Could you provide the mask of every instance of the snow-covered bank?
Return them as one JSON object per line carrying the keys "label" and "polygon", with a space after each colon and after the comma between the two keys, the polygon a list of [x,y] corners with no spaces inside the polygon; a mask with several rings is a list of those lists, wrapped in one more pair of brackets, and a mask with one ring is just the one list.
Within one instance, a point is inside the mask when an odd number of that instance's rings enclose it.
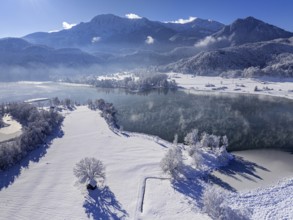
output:
{"label": "snow-covered bank", "polygon": [[[293,79],[271,78],[229,78],[217,77],[199,76],[195,76],[187,74],[173,73],[169,73],[169,77],[173,80],[174,79],[178,85],[178,86],[182,87],[190,92],[197,91],[215,92],[232,93],[255,94],[272,95],[270,96],[285,97],[293,100]],[[254,90],[257,88],[257,91]]]}
{"label": "snow-covered bank", "polygon": [[6,125],[6,126],[0,129],[0,142],[6,141],[14,138],[20,135],[21,135],[22,131],[21,132],[22,127],[20,123],[18,123],[15,119],[14,121],[10,115],[6,115],[3,117],[3,121]]}
{"label": "snow-covered bank", "polygon": [[279,219],[286,220],[293,219],[293,210],[292,206],[293,196],[293,178],[285,180],[279,181],[276,185],[266,188],[255,190],[249,192],[239,193],[232,193],[227,198],[228,202],[233,205],[233,207],[245,206],[253,211],[252,219],[258,220],[262,219],[264,220]]}

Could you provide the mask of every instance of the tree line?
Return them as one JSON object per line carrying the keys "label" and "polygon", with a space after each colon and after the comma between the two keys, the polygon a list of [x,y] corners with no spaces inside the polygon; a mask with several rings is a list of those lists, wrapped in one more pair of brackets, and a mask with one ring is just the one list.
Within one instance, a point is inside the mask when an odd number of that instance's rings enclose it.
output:
{"label": "tree line", "polygon": [[112,103],[108,103],[103,99],[98,99],[94,101],[90,99],[88,101],[88,106],[91,110],[95,110],[99,109],[101,111],[101,115],[106,121],[111,128],[119,128],[119,124],[118,126],[117,121],[116,115],[117,111]]}
{"label": "tree line", "polygon": [[36,107],[32,105],[25,103],[13,103],[5,105],[2,103],[1,108],[5,114],[9,114],[23,126],[22,130],[22,134],[18,137],[8,142],[4,142],[0,143],[0,170],[3,170],[17,163],[23,158],[31,151],[37,148],[42,144],[46,144],[46,138],[54,133],[55,130],[60,127],[64,117],[60,114],[52,109],[48,110],[43,110]]}

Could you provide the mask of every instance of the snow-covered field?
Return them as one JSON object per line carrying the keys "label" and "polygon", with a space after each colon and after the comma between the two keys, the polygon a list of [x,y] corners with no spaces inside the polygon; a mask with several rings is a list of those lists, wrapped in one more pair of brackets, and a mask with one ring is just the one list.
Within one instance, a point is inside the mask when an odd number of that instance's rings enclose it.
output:
{"label": "snow-covered field", "polygon": [[144,207],[142,217],[144,219],[153,219],[151,220],[160,219],[203,219],[201,220],[211,219],[210,217],[204,214],[200,213],[200,209],[196,206],[196,202],[191,199],[186,197],[186,195],[180,193],[174,189],[169,180],[152,179],[148,179],[147,181],[145,194],[144,201]]}
{"label": "snow-covered field", "polygon": [[[187,92],[200,91],[207,91],[233,93],[258,94],[268,95],[288,98],[293,99],[293,79],[271,78],[229,78],[217,77],[199,76],[195,76],[187,74],[173,73],[169,73],[169,77],[177,82],[179,86],[185,88]],[[257,86],[258,91],[254,91]]]}
{"label": "snow-covered field", "polygon": [[11,116],[6,114],[3,118],[3,122],[7,125],[6,126],[0,129],[0,142],[6,141],[14,138],[20,135],[21,135],[22,132],[21,131],[22,127],[20,123],[19,123],[15,120],[13,120]]}
{"label": "snow-covered field", "polygon": [[[30,161],[26,168],[21,168],[19,175],[15,176],[18,171],[19,167],[14,168],[0,177],[0,219],[100,219],[120,218],[139,219],[140,213],[139,208],[141,203],[142,187],[145,177],[156,177],[162,175],[159,164],[166,150],[166,146],[161,145],[151,140],[136,136],[130,137],[113,133],[98,112],[92,111],[84,107],[78,107],[76,111],[71,112],[64,121],[64,136],[54,140],[50,147],[34,154],[44,154],[39,161]],[[106,166],[106,185],[109,187],[102,197],[97,191],[88,196],[85,186],[78,186],[73,172],[74,165],[84,157],[95,157],[103,161]],[[8,181],[13,181],[7,188],[3,187]],[[149,219],[148,215],[144,215],[144,219]],[[177,212],[181,211],[179,206]]]}
{"label": "snow-covered field", "polygon": [[[0,173],[0,219],[117,219],[210,219],[208,215],[201,212],[201,193],[208,184],[196,178],[190,182],[171,183],[167,176],[162,173],[159,164],[170,144],[157,138],[151,138],[144,135],[124,133],[115,133],[109,129],[107,124],[97,111],[91,111],[86,107],[82,106],[66,115],[63,126],[64,136],[53,140],[49,147],[43,147],[31,153],[30,157],[21,162],[23,166],[15,166],[7,172]],[[229,204],[233,206],[246,206],[254,210],[253,219],[275,219],[271,216],[281,217],[276,219],[293,219],[293,213],[291,206],[293,199],[292,188],[292,178],[274,187],[238,194],[233,192],[229,197]],[[84,185],[77,184],[72,168],[84,157],[94,157],[103,161],[106,166],[106,187],[103,192],[96,191],[87,191]]]}

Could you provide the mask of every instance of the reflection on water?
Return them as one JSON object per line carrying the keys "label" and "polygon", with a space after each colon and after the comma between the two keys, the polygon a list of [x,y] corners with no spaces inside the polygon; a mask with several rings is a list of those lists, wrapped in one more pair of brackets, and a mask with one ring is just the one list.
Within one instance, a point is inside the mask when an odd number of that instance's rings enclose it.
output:
{"label": "reflection on water", "polygon": [[119,123],[127,130],[142,132],[157,135],[172,142],[175,133],[177,133],[181,142],[184,136],[193,128],[197,128],[201,131],[204,131],[218,135],[227,135],[230,141],[230,150],[254,148],[293,148],[293,102],[286,99],[263,96],[239,95],[238,94],[230,95],[201,94],[195,95],[188,94],[179,91],[179,92],[163,95],[152,93],[147,96],[133,98],[131,102],[117,105]]}
{"label": "reflection on water", "polygon": [[63,98],[70,98],[80,103],[86,103],[88,99],[104,98],[107,102],[112,102],[118,110],[118,116],[119,124],[126,130],[146,133],[156,135],[167,140],[172,141],[174,134],[178,134],[180,142],[190,130],[194,128],[218,135],[227,135],[230,141],[230,150],[235,150],[255,148],[293,148],[293,101],[282,98],[264,96],[231,94],[223,94],[217,95],[213,93],[209,93],[187,94],[181,91],[168,91],[156,90],[151,92],[138,94],[134,93],[127,93],[123,90],[113,89],[98,89],[85,86],[73,86],[55,83],[30,84],[8,83],[0,83],[0,101],[2,102],[23,100],[42,97],[49,98],[56,96]]}

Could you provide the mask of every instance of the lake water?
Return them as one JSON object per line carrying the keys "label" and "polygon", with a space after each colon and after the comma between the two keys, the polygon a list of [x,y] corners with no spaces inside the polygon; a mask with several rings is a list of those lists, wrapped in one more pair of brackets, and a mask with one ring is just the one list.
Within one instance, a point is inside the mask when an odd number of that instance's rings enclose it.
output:
{"label": "lake water", "polygon": [[126,93],[122,90],[114,89],[98,89],[86,86],[61,84],[48,82],[44,83],[27,83],[0,83],[0,102],[18,101],[22,101],[35,98],[51,98],[57,96],[61,99],[70,98],[80,103],[86,103],[88,99],[94,99],[103,98],[108,102],[112,102],[118,111],[117,117],[118,123],[122,126],[124,130],[140,132],[159,136],[164,139],[172,141],[175,133],[179,135],[179,141],[182,141],[184,136],[193,128],[197,128],[201,131],[204,131],[218,135],[227,135],[230,141],[230,150],[238,150],[258,148],[289,148],[293,149],[293,101],[289,99],[264,96],[232,94],[222,94],[208,93],[188,94],[183,91],[170,92],[157,90],[148,93],[138,94],[134,94]]}

